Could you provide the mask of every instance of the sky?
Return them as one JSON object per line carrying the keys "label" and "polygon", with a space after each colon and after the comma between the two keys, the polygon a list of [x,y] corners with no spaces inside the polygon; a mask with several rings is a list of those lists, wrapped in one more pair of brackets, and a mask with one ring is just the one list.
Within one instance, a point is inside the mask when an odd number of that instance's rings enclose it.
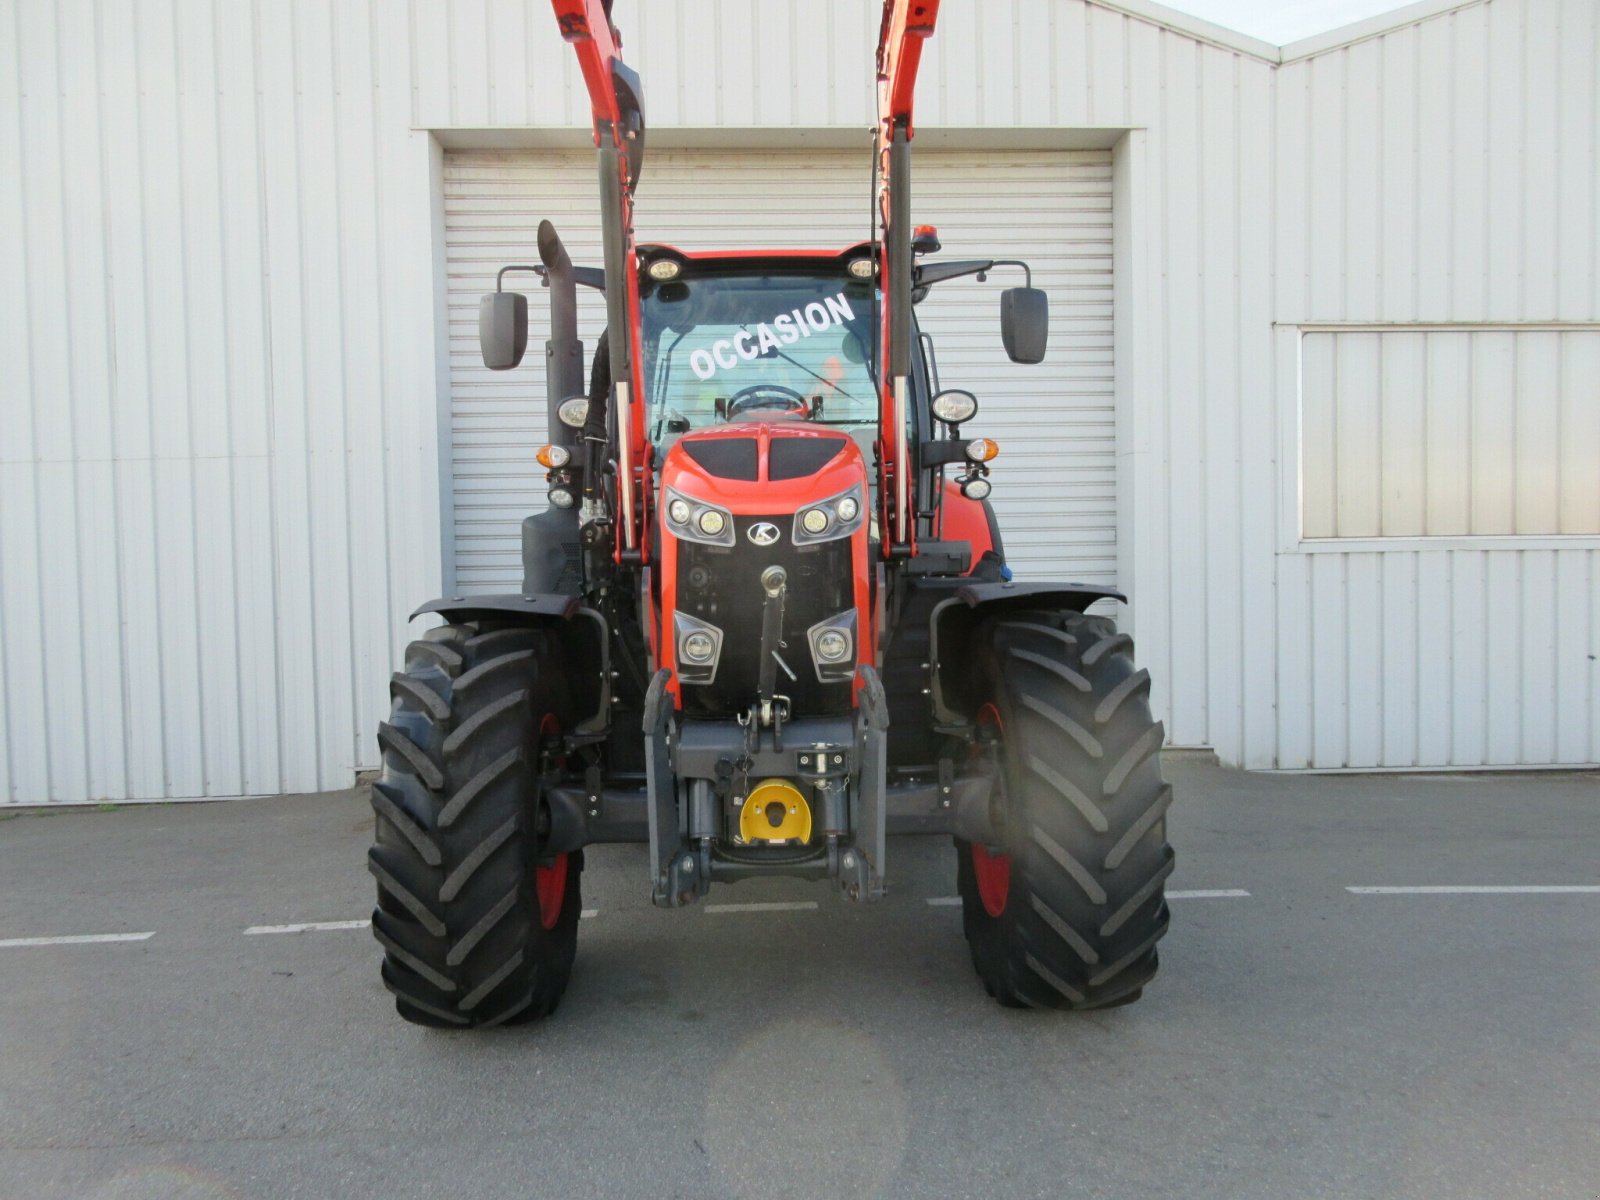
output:
{"label": "sky", "polygon": [[1282,45],[1405,6],[1393,0],[1158,0],[1166,6],[1249,35],[1274,45]]}

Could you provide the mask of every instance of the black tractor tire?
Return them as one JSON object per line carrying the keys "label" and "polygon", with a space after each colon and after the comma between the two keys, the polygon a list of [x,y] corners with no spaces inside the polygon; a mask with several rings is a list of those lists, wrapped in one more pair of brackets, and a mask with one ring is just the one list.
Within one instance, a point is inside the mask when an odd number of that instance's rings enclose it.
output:
{"label": "black tractor tire", "polygon": [[1159,753],[1165,731],[1149,714],[1149,675],[1132,664],[1132,640],[1106,618],[1068,612],[1026,612],[992,620],[979,632],[973,664],[985,703],[977,716],[980,738],[999,741],[1005,844],[986,848],[956,839],[964,927],[974,966],[989,993],[1006,1006],[1081,1010],[1111,1007],[1133,1001],[1158,970],[1157,943],[1169,926],[1163,886],[1175,859],[1166,836],[1166,815],[1173,793],[1160,774]]}
{"label": "black tractor tire", "polygon": [[570,720],[557,635],[547,628],[467,623],[436,628],[407,647],[404,671],[391,677],[392,712],[377,734],[384,767],[371,792],[377,833],[367,861],[379,893],[371,928],[385,951],[381,975],[403,1019],[422,1025],[457,1028],[515,1023],[547,1015],[555,1009],[569,981],[581,908],[582,852],[540,858],[538,830],[542,746]]}

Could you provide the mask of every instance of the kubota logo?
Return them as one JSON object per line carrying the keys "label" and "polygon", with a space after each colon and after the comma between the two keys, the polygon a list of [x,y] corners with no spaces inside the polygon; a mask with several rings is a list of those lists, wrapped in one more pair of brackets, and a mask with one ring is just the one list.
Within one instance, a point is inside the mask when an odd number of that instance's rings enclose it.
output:
{"label": "kubota logo", "polygon": [[776,526],[768,522],[759,522],[749,527],[748,536],[753,544],[764,547],[772,545],[779,539],[780,533]]}

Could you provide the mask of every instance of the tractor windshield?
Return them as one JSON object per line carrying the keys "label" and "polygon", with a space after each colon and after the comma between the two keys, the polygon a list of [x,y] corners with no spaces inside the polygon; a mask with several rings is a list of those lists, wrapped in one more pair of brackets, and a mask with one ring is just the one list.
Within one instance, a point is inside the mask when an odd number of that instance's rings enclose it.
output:
{"label": "tractor windshield", "polygon": [[875,299],[873,284],[842,274],[764,272],[688,275],[667,282],[641,281],[643,382],[649,405],[650,438],[659,443],[693,430],[729,421],[776,415],[840,426],[875,425],[878,407],[868,360]]}

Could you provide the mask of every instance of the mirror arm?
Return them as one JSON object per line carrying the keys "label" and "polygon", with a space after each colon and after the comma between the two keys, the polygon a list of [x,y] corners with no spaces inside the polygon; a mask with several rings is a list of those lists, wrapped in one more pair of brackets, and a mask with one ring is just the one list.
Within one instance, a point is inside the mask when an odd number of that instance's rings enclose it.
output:
{"label": "mirror arm", "polygon": [[1025,286],[1031,287],[1031,269],[1028,263],[1022,260],[965,260],[943,263],[927,263],[918,265],[915,274],[916,285],[925,287],[967,275],[976,275],[978,282],[984,282],[989,271],[1000,266],[1016,266],[1024,270],[1026,281]]}
{"label": "mirror arm", "polygon": [[542,277],[546,276],[546,270],[543,266],[529,265],[507,265],[499,270],[496,281],[496,292],[503,292],[503,277],[508,272],[517,271],[532,272]]}
{"label": "mirror arm", "polygon": [[[575,265],[571,270],[575,284],[604,293],[605,289],[603,269]],[[525,271],[538,275],[547,287],[549,270],[541,265],[508,265],[500,270],[497,276],[497,291],[503,291],[503,274],[512,271]]]}
{"label": "mirror arm", "polygon": [[[1024,287],[1032,288],[1031,269],[1028,263],[1022,260],[995,260],[990,264],[990,268],[1002,266],[1012,266],[1019,267],[1025,272],[1025,280]],[[985,272],[979,275],[979,282],[983,281]]]}

